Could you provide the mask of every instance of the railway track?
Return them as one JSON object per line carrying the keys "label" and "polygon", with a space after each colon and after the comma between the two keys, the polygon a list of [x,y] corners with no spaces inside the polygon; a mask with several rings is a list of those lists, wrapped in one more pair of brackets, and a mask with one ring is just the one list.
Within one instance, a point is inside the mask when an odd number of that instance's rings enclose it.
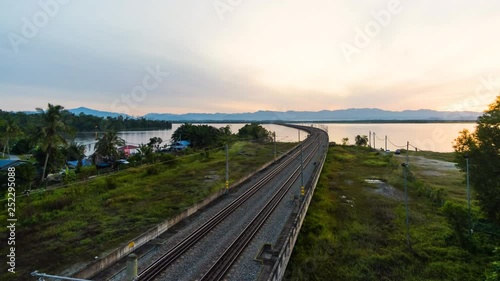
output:
{"label": "railway track", "polygon": [[[215,281],[222,280],[236,260],[251,241],[288,192],[295,182],[299,177],[301,173],[301,168],[297,167],[292,174],[288,177],[286,181],[272,197],[262,210],[258,213],[250,223],[230,246],[226,250],[223,254],[209,270],[200,280],[203,281]],[[306,157],[304,165],[307,165],[313,158],[319,147],[317,147]]]}
{"label": "railway track", "polygon": [[[169,266],[186,252],[201,239],[220,223],[226,219],[230,215],[269,182],[281,172],[292,164],[296,160],[300,157],[300,150],[297,150],[289,157],[268,173],[261,179],[232,202],[185,238],[174,247],[145,269],[137,276],[136,280],[146,281],[153,280]],[[314,144],[318,137],[316,134],[312,135],[303,142],[303,149],[307,150]],[[314,153],[312,153],[308,157],[308,162]],[[297,168],[293,174],[296,175]],[[313,150],[316,151],[317,147]]]}

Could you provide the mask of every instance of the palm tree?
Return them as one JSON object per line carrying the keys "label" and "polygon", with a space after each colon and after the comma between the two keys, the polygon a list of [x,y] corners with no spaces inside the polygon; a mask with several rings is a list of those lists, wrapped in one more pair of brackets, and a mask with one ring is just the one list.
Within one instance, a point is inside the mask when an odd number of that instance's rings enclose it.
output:
{"label": "palm tree", "polygon": [[118,146],[124,146],[125,142],[122,138],[118,136],[116,131],[106,131],[96,144],[95,151],[96,154],[106,157],[107,156],[117,160],[119,157]]}
{"label": "palm tree", "polygon": [[138,151],[141,156],[141,164],[142,162],[142,158],[145,158],[147,162],[153,162],[153,158],[154,154],[152,147],[144,144],[141,144],[138,149]]}
{"label": "palm tree", "polygon": [[67,150],[67,160],[76,159],[78,162],[77,167],[81,167],[82,165],[82,160],[85,156],[85,149],[86,151],[85,145],[77,143],[78,142],[71,142],[68,147]]}
{"label": "palm tree", "polygon": [[12,119],[8,119],[5,124],[5,126],[2,133],[2,139],[3,139],[5,143],[3,152],[3,156],[5,156],[5,151],[7,150],[8,157],[10,160],[10,156],[9,141],[17,137],[21,132],[21,130],[17,124]]}
{"label": "palm tree", "polygon": [[41,148],[46,154],[46,156],[42,174],[42,182],[45,176],[50,153],[52,149],[57,147],[60,145],[65,145],[67,142],[64,136],[64,134],[72,133],[72,129],[61,120],[62,111],[64,110],[64,107],[60,105],[53,105],[49,103],[46,111],[40,108],[35,108],[41,116],[41,125],[38,129],[37,136],[41,143]]}

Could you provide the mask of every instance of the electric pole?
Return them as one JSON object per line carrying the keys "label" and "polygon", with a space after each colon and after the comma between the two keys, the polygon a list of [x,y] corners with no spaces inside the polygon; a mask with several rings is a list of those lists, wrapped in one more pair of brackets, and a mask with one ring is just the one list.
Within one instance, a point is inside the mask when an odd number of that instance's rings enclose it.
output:
{"label": "electric pole", "polygon": [[369,134],[369,147],[371,147],[371,142],[372,134],[370,129]]}
{"label": "electric pole", "polygon": [[226,177],[225,186],[226,192],[228,192],[229,182],[229,164],[228,160],[229,162],[228,151],[228,144],[226,141]]}
{"label": "electric pole", "polygon": [[274,140],[274,163],[276,160],[276,133],[274,130],[273,134]]}
{"label": "electric pole", "polygon": [[408,159],[408,154],[409,142],[407,141],[406,161],[406,163],[403,163],[404,171],[404,179],[405,199],[405,204],[406,218],[407,238],[408,247],[411,247],[410,236],[409,214],[408,200],[407,175],[407,171],[409,166]]}

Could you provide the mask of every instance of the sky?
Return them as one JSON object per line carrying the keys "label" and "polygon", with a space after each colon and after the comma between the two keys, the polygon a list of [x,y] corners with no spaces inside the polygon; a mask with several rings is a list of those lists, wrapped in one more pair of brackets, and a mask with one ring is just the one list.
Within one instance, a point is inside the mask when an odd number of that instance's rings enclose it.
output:
{"label": "sky", "polygon": [[409,109],[459,110],[483,111],[500,92],[500,0],[471,1],[467,0],[416,1],[402,0],[186,0],[146,0],[142,1],[120,0],[44,0],[30,1],[4,0],[0,5],[0,109],[9,111],[32,110],[38,107],[46,108],[47,103],[59,104],[69,109],[83,106],[99,110],[119,112],[137,116],[152,112],[161,113],[219,112],[230,113],[264,110],[287,111],[311,111],[353,108],[376,108],[399,111]]}

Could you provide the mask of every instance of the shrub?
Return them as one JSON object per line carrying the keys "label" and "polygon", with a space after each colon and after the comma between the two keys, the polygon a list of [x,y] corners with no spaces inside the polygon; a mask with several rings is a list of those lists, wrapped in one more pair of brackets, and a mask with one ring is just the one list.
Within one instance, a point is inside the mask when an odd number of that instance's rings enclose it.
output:
{"label": "shrub", "polygon": [[147,176],[156,175],[159,173],[159,169],[158,166],[154,165],[155,166],[151,166],[147,167],[146,172],[146,174]]}
{"label": "shrub", "polygon": [[441,210],[446,217],[450,225],[454,232],[454,236],[462,246],[466,246],[470,244],[470,239],[468,238],[469,228],[469,223],[468,212],[466,208],[460,204],[449,200],[444,205]]}
{"label": "shrub", "polygon": [[104,183],[105,189],[109,190],[113,190],[113,189],[117,188],[118,185],[116,181],[113,177],[106,177],[105,180],[105,185]]}

